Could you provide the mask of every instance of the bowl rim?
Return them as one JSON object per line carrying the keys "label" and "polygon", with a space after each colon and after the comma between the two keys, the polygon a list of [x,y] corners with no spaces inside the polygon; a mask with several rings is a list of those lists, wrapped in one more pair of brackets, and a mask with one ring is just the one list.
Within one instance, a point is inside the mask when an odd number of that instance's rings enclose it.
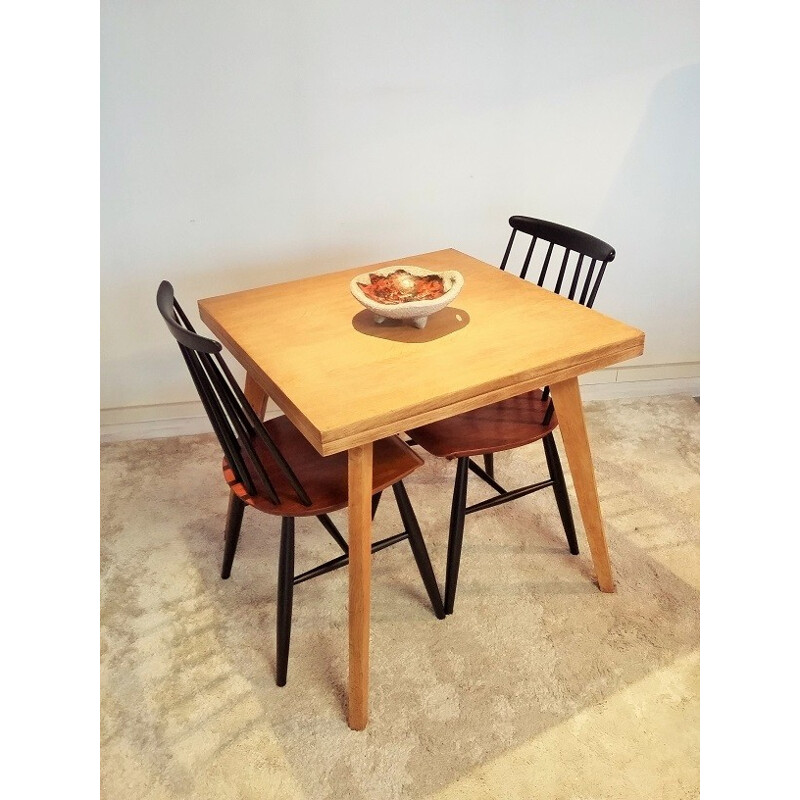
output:
{"label": "bowl rim", "polygon": [[[457,296],[463,287],[464,281],[463,275],[456,270],[432,270],[412,264],[394,264],[389,266],[362,273],[354,277],[350,283],[350,289],[355,298],[368,308],[388,312],[394,309],[433,309],[434,306],[447,304]],[[453,280],[451,287],[441,297],[389,304],[382,303],[367,296],[360,287],[359,282],[368,283],[370,274],[385,276],[401,269],[420,277],[435,275]]]}

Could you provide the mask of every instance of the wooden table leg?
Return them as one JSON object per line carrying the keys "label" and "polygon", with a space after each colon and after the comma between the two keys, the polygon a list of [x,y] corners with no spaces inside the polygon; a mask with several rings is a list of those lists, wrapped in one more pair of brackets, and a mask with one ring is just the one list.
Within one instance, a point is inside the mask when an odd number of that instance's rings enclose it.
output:
{"label": "wooden table leg", "polygon": [[[246,398],[255,412],[259,419],[263,421],[265,414],[268,400],[268,396],[261,386],[247,373],[245,379],[245,384],[244,393]],[[236,494],[231,490],[229,503],[235,502]]]}
{"label": "wooden table leg", "polygon": [[370,597],[371,547],[371,509],[373,446],[369,443],[349,450],[348,465],[349,499],[349,682],[347,718],[349,727],[354,730],[364,730],[368,720]]}
{"label": "wooden table leg", "polygon": [[551,392],[559,422],[559,426],[590,550],[600,589],[605,592],[614,592],[615,588],[601,515],[591,455],[577,377],[550,386]]}
{"label": "wooden table leg", "polygon": [[262,421],[265,415],[268,399],[268,395],[258,383],[248,374],[246,375],[244,392],[245,396],[252,407]]}

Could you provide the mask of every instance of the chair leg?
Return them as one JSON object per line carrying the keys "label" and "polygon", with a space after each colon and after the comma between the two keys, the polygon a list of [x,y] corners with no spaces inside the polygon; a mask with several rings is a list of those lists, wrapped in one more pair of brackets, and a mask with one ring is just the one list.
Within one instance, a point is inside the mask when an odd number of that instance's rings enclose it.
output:
{"label": "chair leg", "polygon": [[426,546],[419,527],[418,522],[402,480],[392,485],[398,507],[413,554],[436,616],[439,619],[444,619],[445,615],[441,596]]}
{"label": "chair leg", "polygon": [[324,514],[322,515],[318,515],[317,518],[332,538],[339,546],[345,554],[349,554],[349,547],[346,541],[328,515]]}
{"label": "chair leg", "polygon": [[371,516],[372,520],[374,520],[381,498],[382,492],[378,492],[372,496],[371,507]]}
{"label": "chair leg", "polygon": [[469,458],[458,458],[455,483],[452,501],[448,543],[447,566],[445,588],[445,601],[444,606],[446,614],[452,614],[458,578],[463,537],[469,468]]}
{"label": "chair leg", "polygon": [[494,453],[488,453],[483,455],[484,464],[484,468],[487,474],[493,479],[495,478],[494,471]]}
{"label": "chair leg", "polygon": [[542,440],[546,458],[556,500],[571,554],[575,555],[579,554],[579,550],[572,512],[563,472],[556,444],[553,436],[550,432]]}
{"label": "chair leg", "polygon": [[282,517],[278,578],[277,619],[277,657],[276,682],[278,686],[285,686],[287,678],[288,662],[291,626],[294,577],[294,543],[295,521],[293,517]]}
{"label": "chair leg", "polygon": [[246,503],[231,491],[229,502],[224,539],[225,543],[222,569],[221,574],[221,579],[229,579],[235,554],[237,547],[244,511]]}

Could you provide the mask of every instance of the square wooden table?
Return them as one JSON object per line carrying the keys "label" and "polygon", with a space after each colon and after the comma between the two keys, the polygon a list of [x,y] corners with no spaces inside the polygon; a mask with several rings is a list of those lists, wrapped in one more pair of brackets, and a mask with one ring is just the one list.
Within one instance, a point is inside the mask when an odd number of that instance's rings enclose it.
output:
{"label": "square wooden table", "polygon": [[[370,611],[372,443],[381,438],[549,385],[600,590],[615,591],[601,516],[577,376],[641,355],[644,345],[644,333],[453,249],[449,249],[199,300],[200,318],[247,371],[245,394],[262,417],[269,396],[323,456],[347,450],[349,455],[349,672],[347,720],[350,727],[359,731],[367,725]],[[382,326],[350,295],[349,282],[355,275],[395,264],[417,265],[433,270],[457,269],[464,275],[464,288],[450,306],[430,317],[425,328],[386,323]]]}

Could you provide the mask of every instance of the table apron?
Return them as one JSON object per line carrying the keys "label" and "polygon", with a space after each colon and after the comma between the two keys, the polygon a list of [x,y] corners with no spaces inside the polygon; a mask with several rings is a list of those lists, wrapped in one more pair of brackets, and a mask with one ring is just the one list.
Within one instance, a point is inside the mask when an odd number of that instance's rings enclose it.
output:
{"label": "table apron", "polygon": [[525,380],[496,388],[480,394],[424,409],[407,416],[351,431],[344,429],[331,438],[321,438],[319,432],[303,418],[297,419],[288,411],[290,418],[322,455],[330,455],[426,424],[479,408],[548,385],[556,383],[642,355],[644,345],[642,340],[621,351],[616,349],[613,354],[595,359],[589,364],[573,365]]}

